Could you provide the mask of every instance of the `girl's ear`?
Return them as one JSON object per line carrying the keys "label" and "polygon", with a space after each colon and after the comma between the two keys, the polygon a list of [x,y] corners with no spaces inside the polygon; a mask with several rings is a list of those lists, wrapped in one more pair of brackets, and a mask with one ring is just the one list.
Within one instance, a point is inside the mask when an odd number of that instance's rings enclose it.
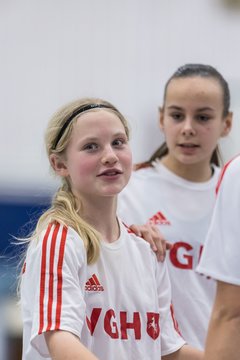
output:
{"label": "girl's ear", "polygon": [[158,108],[159,112],[159,120],[160,128],[164,133],[164,111],[163,107],[160,107]]}
{"label": "girl's ear", "polygon": [[224,124],[222,132],[221,137],[224,137],[228,135],[231,130],[232,126],[232,122],[233,114],[232,112],[229,112],[226,117],[225,117],[223,121],[224,121]]}
{"label": "girl's ear", "polygon": [[60,156],[56,154],[51,154],[50,157],[50,163],[56,174],[62,177],[67,177],[68,175],[68,170],[64,159]]}

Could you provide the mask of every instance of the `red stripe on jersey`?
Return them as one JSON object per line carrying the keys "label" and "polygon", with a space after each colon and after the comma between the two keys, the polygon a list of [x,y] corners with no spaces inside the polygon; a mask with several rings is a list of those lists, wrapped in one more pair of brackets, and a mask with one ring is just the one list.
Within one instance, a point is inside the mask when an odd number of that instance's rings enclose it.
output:
{"label": "red stripe on jersey", "polygon": [[228,167],[235,158],[239,156],[239,154],[237,155],[226,163],[221,172],[216,188],[216,194],[218,193],[219,189],[220,186],[223,179],[225,173]]}
{"label": "red stripe on jersey", "polygon": [[25,261],[22,268],[22,273],[23,275],[26,271],[26,261]]}
{"label": "red stripe on jersey", "polygon": [[50,249],[49,269],[49,277],[48,296],[48,307],[47,314],[48,324],[46,330],[47,331],[51,330],[52,322],[52,313],[53,297],[54,277],[54,261],[55,255],[56,241],[59,230],[60,225],[61,224],[57,223],[53,232]]}
{"label": "red stripe on jersey", "polygon": [[47,243],[52,224],[49,224],[43,240],[42,247],[41,269],[40,276],[40,288],[39,307],[39,329],[38,334],[41,334],[43,329],[44,323],[44,302],[45,288],[46,268],[46,259]]}
{"label": "red stripe on jersey", "polygon": [[173,305],[171,303],[170,307],[171,315],[173,321],[174,327],[177,332],[180,336],[182,336],[180,331],[179,328],[178,323],[175,317]]}
{"label": "red stripe on jersey", "polygon": [[96,285],[100,285],[100,283],[96,275],[94,274],[93,273],[92,277],[94,280],[96,284]]}
{"label": "red stripe on jersey", "polygon": [[57,267],[57,278],[58,276],[57,283],[57,297],[56,316],[56,321],[55,330],[59,330],[60,326],[61,311],[62,303],[62,269],[64,254],[66,240],[67,232],[67,228],[64,226],[63,228],[60,246],[59,253],[59,255]]}

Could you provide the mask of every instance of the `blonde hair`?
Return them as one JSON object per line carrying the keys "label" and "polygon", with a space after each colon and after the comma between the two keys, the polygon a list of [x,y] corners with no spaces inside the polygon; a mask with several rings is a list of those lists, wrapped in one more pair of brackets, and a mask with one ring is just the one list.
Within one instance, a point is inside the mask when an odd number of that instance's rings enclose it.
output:
{"label": "blonde hair", "polygon": [[[83,241],[87,252],[87,260],[90,265],[98,259],[100,248],[100,235],[94,228],[81,218],[79,214],[81,207],[81,203],[73,194],[69,180],[66,178],[62,178],[62,185],[55,194],[52,200],[51,207],[41,215],[38,221],[34,232],[29,240],[38,239],[39,235],[42,231],[49,223],[56,222],[71,227],[79,234]],[[50,120],[45,135],[45,143],[49,161],[51,154],[63,155],[68,145],[74,124],[82,112],[97,111],[102,108],[106,111],[113,112],[121,121],[124,127],[128,139],[129,137],[129,130],[126,119],[124,117],[111,103],[98,98],[83,98],[67,104],[55,113]],[[64,127],[68,120],[69,124],[65,127]],[[61,131],[64,128],[64,132]]]}

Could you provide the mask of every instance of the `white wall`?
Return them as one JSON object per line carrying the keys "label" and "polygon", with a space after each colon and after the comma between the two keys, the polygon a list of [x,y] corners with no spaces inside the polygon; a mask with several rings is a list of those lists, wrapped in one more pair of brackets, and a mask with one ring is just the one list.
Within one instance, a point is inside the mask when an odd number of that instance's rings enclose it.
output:
{"label": "white wall", "polygon": [[218,68],[229,82],[232,92],[235,125],[232,134],[222,143],[226,160],[240,150],[239,130],[240,102],[240,11],[231,11],[224,8],[221,0],[84,0],[0,0],[0,93],[1,97],[0,116],[1,125],[0,138],[0,193],[31,192],[46,192],[54,183],[49,174],[43,142],[43,135],[49,116],[60,106],[70,100],[83,96],[99,96],[111,101],[128,117],[132,128],[132,144],[135,162],[146,159],[158,145],[161,137],[157,122],[157,107],[161,102],[164,83],[178,66],[188,62],[197,62],[208,63]]}

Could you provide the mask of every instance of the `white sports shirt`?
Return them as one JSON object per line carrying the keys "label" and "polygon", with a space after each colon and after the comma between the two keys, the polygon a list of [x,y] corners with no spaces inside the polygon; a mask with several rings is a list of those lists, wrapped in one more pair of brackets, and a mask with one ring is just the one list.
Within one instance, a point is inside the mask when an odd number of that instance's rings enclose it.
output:
{"label": "white sports shirt", "polygon": [[226,164],[222,172],[219,182],[216,204],[213,215],[201,261],[197,269],[198,271],[218,280],[235,285],[240,285],[240,267],[239,263],[240,259],[240,156],[238,156]]}
{"label": "white sports shirt", "polygon": [[65,330],[74,334],[101,360],[159,360],[162,356],[176,351],[185,343],[177,331],[171,304],[170,283],[165,265],[157,263],[155,256],[146,242],[127,231],[126,227],[121,224],[121,234],[119,239],[111,244],[102,242],[99,260],[93,265],[87,266],[85,251],[82,240],[74,230],[55,223],[49,226],[40,239],[38,243],[32,243],[29,248],[23,272],[21,290],[23,325],[23,360],[31,360],[50,359],[44,336],[47,330]]}
{"label": "white sports shirt", "polygon": [[200,258],[211,217],[215,200],[215,188],[219,177],[220,169],[214,166],[214,174],[209,181],[201,183],[190,182],[174,174],[158,161],[152,166],[135,171],[131,177],[130,182],[120,195],[118,201],[118,213],[126,224],[137,224],[141,225],[149,221],[159,225],[162,235],[174,245],[167,256],[168,269],[172,286],[172,299],[176,318],[183,338],[191,345],[200,349],[204,349],[204,344],[215,293],[215,282],[194,272]]}

